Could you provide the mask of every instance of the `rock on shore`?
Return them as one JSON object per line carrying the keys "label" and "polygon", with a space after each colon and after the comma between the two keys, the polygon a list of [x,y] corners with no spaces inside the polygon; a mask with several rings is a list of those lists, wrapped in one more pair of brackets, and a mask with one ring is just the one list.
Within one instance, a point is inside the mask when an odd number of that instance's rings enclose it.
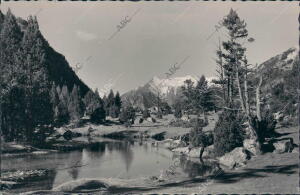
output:
{"label": "rock on shore", "polygon": [[219,158],[219,163],[226,166],[231,169],[238,167],[244,166],[246,163],[246,162],[250,157],[249,153],[242,147],[238,147],[236,148],[230,152],[220,157]]}

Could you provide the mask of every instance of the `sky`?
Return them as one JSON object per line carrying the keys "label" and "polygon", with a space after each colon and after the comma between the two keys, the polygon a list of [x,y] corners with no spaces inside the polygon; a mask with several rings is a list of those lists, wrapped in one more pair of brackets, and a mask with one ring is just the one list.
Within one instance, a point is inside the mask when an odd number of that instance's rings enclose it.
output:
{"label": "sky", "polygon": [[72,67],[78,65],[82,68],[76,73],[92,89],[98,88],[100,92],[106,92],[111,88],[115,91],[119,90],[121,94],[144,84],[155,76],[164,77],[171,67],[181,64],[180,68],[171,76],[175,77],[188,75],[212,77],[216,75],[215,51],[218,45],[219,39],[225,39],[225,30],[215,31],[215,27],[222,18],[229,13],[231,8],[237,11],[238,15],[246,22],[250,37],[256,40],[252,43],[247,44],[247,56],[250,64],[259,64],[291,47],[298,46],[299,32],[298,16],[299,12],[298,2],[218,2],[197,1],[185,2],[142,2],[56,2],[38,1],[22,2],[2,1],[1,11],[5,13],[9,7],[15,15],[24,19],[31,15],[36,15],[38,20],[41,32],[55,50],[64,55]]}

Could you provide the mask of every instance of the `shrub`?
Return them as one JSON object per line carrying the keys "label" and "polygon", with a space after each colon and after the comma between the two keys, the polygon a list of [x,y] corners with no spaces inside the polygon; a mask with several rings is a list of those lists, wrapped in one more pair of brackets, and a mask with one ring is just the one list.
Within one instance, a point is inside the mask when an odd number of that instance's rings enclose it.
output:
{"label": "shrub", "polygon": [[127,127],[131,126],[134,122],[135,118],[136,117],[134,108],[132,106],[128,106],[124,108],[121,111],[119,119],[121,123],[125,125]]}
{"label": "shrub", "polygon": [[214,144],[214,135],[212,131],[211,131],[206,134],[207,139],[206,137],[207,141],[207,145],[209,146],[213,144]]}
{"label": "shrub", "polygon": [[157,113],[157,115],[156,115],[158,119],[162,119],[163,118],[163,114],[161,110],[160,109]]}
{"label": "shrub", "polygon": [[171,126],[175,127],[192,128],[196,126],[204,127],[206,126],[204,121],[203,119],[195,118],[194,118],[189,121],[185,121],[180,119],[174,120],[173,120],[168,124]]}
{"label": "shrub", "polygon": [[150,115],[150,114],[148,110],[146,109],[145,109],[142,114],[142,117],[145,119],[151,116]]}
{"label": "shrub", "polygon": [[206,147],[213,144],[213,137],[212,133],[206,134],[202,131],[202,127],[200,126],[196,126],[190,131],[189,138],[190,144],[194,147],[200,147],[198,146],[205,147]]}
{"label": "shrub", "polygon": [[94,112],[91,114],[90,118],[91,122],[95,123],[97,124],[102,123],[104,122],[106,117],[106,113],[103,107],[102,106],[97,108],[96,108]]}
{"label": "shrub", "polygon": [[226,153],[232,151],[234,148],[239,147],[243,145],[244,136],[245,134],[242,126],[243,122],[241,118],[239,117],[238,116],[236,112],[232,111],[225,110],[219,115],[219,119],[214,129],[214,149],[217,156],[221,156]]}
{"label": "shrub", "polygon": [[113,118],[117,118],[118,117],[120,112],[119,108],[115,105],[111,105],[113,106],[109,107],[109,116],[111,116]]}
{"label": "shrub", "polygon": [[167,102],[162,102],[161,106],[162,114],[165,115],[171,114],[172,112],[171,108]]}
{"label": "shrub", "polygon": [[258,135],[259,140],[261,143],[267,138],[275,137],[277,134],[275,130],[276,124],[277,123],[275,119],[274,118],[273,114],[272,114],[268,111],[263,115],[265,115],[260,122],[258,121],[256,117],[252,119],[252,124],[256,130],[256,131]]}
{"label": "shrub", "polygon": [[139,119],[139,124],[143,123],[144,119],[142,118]]}
{"label": "shrub", "polygon": [[30,141],[33,146],[42,147],[45,143],[46,138],[51,134],[55,131],[54,130],[53,126],[49,125],[38,125],[35,129],[32,136],[32,140],[30,140]]}
{"label": "shrub", "polygon": [[190,127],[197,127],[195,126],[204,127],[208,125],[209,124],[206,124],[204,120],[199,118],[192,118],[194,119],[190,119],[189,124]]}
{"label": "shrub", "polygon": [[174,116],[177,118],[181,118],[182,116],[182,109],[180,104],[175,104],[174,107]]}

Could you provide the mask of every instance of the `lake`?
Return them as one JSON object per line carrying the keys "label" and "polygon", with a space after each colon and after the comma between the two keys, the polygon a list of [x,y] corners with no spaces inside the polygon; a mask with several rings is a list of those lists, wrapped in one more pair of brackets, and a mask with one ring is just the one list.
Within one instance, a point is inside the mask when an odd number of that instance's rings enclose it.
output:
{"label": "lake", "polygon": [[160,175],[161,170],[169,170],[171,165],[176,165],[176,171],[181,171],[188,177],[192,177],[209,174],[213,169],[212,167],[204,166],[200,163],[196,163],[181,157],[179,163],[175,163],[175,159],[179,159],[172,152],[164,148],[153,146],[151,142],[125,141],[119,141],[106,139],[102,139],[81,150],[66,152],[54,152],[46,154],[27,154],[15,156],[4,156],[2,159],[2,171],[26,170],[47,169],[47,176],[35,180],[31,180],[16,187],[15,192],[22,192],[30,190],[49,190],[63,183],[74,180],[84,178],[112,178],[129,179],[142,178]]}

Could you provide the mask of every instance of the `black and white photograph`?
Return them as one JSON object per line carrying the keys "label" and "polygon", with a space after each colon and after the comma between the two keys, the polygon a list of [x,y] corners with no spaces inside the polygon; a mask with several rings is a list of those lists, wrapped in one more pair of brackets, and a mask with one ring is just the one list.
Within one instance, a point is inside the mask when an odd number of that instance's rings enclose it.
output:
{"label": "black and white photograph", "polygon": [[80,194],[112,195],[117,194],[257,194],[270,193],[299,194],[299,87],[300,83],[299,40],[299,2],[293,1],[53,1],[0,1],[0,194],[45,194],[49,195]]}

